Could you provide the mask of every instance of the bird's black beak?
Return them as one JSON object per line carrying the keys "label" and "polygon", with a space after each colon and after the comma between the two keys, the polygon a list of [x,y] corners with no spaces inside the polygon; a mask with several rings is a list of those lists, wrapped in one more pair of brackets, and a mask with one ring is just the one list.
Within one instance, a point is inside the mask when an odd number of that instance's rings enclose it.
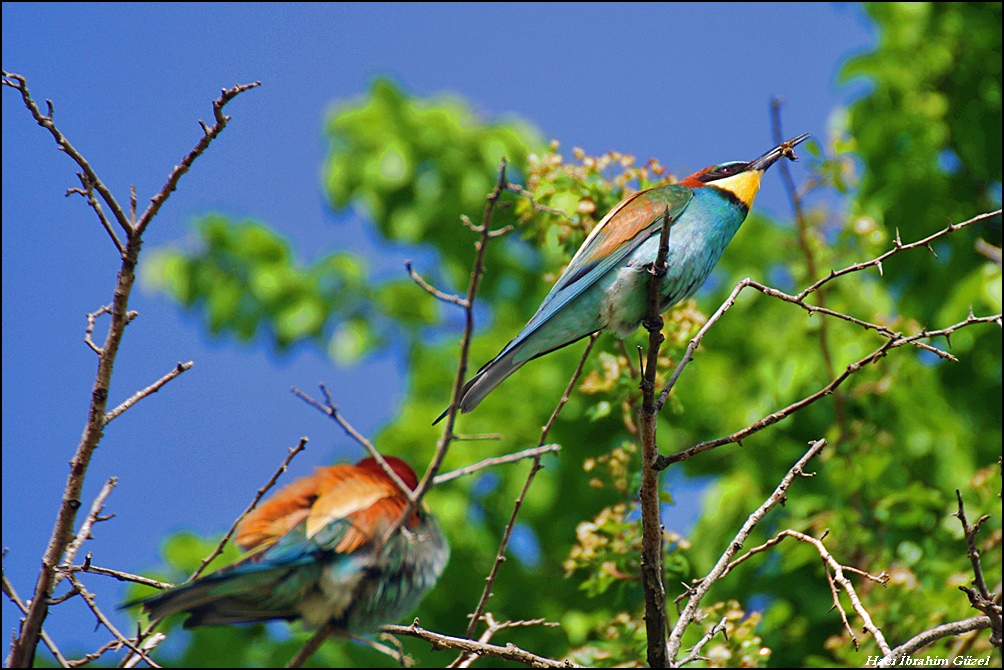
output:
{"label": "bird's black beak", "polygon": [[760,157],[749,163],[747,170],[765,171],[776,162],[783,157],[793,160],[797,159],[793,151],[794,147],[811,136],[807,132],[798,136],[780,144]]}

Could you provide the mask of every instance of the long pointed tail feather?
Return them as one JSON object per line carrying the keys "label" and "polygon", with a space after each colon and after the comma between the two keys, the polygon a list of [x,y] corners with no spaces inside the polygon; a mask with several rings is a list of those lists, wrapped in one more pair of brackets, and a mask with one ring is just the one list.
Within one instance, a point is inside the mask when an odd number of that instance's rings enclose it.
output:
{"label": "long pointed tail feather", "polygon": [[[480,404],[482,400],[504,380],[528,361],[513,363],[518,347],[507,347],[500,355],[487,364],[470,380],[466,383],[461,394],[460,409],[461,413],[468,413]],[[436,426],[448,413],[451,408],[447,407],[432,424]]]}

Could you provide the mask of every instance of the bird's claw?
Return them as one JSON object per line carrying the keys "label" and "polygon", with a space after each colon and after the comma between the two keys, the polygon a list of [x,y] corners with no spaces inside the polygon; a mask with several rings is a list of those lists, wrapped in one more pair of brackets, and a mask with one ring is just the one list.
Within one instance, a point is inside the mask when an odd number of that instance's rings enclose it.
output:
{"label": "bird's claw", "polygon": [[661,331],[664,324],[662,317],[657,317],[653,319],[647,318],[643,319],[642,324],[648,331],[652,332],[657,331]]}

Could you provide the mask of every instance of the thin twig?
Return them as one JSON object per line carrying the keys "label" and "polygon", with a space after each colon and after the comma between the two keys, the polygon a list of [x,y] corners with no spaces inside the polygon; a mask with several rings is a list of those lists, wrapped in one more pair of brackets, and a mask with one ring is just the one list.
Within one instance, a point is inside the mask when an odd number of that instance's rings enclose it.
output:
{"label": "thin twig", "polygon": [[561,450],[560,445],[550,444],[524,450],[503,456],[486,458],[476,463],[453,470],[436,476],[433,481],[434,487],[457,478],[469,475],[484,469],[504,464],[517,462],[524,459],[540,456],[546,453],[556,453]]}
{"label": "thin twig", "polygon": [[149,657],[141,646],[136,642],[125,637],[115,626],[102,611],[98,606],[94,595],[87,590],[74,574],[70,573],[68,578],[80,594],[99,621],[117,640],[137,654],[152,667],[159,668],[160,666]]}
{"label": "thin twig", "polygon": [[101,575],[111,577],[119,581],[136,583],[148,586],[162,590],[172,588],[174,584],[157,580],[134,574],[87,564],[82,565],[60,566],[56,569],[62,575],[73,573],[82,572]]}
{"label": "thin twig", "polygon": [[118,251],[120,256],[125,253],[125,248],[117,236],[111,223],[106,216],[100,203],[94,195],[93,186],[88,180],[87,176],[83,173],[77,173],[83,188],[71,188],[66,191],[65,196],[68,197],[72,194],[78,194],[85,198],[98,217],[99,221],[110,237]]}
{"label": "thin twig", "polygon": [[772,509],[785,500],[787,492],[796,478],[805,476],[804,469],[807,463],[818,454],[826,444],[825,438],[812,443],[809,449],[786,474],[776,489],[759,508],[750,515],[708,575],[689,590],[687,603],[676,624],[670,634],[667,647],[667,657],[671,662],[679,652],[685,630],[694,620],[701,600],[714,583],[724,574],[733,558],[755,527]]}
{"label": "thin twig", "polygon": [[[497,622],[491,612],[485,612],[481,619],[486,623],[487,629],[478,637],[478,642],[484,644],[489,642],[497,632],[510,628],[542,625],[548,627],[559,627],[559,623],[548,622],[543,618],[527,620]],[[462,652],[454,662],[446,667],[453,668],[468,668],[478,659],[478,655],[468,652]]]}
{"label": "thin twig", "polygon": [[107,424],[144,398],[157,392],[165,385],[172,380],[191,368],[194,364],[193,360],[185,363],[179,362],[176,367],[155,382],[149,386],[137,392],[105,415],[105,424]]}
{"label": "thin twig", "polygon": [[88,324],[85,330],[85,342],[94,352],[100,356],[103,354],[102,348],[96,345],[92,339],[97,317],[111,312],[111,305],[104,305],[94,312],[87,314],[87,320]]}
{"label": "thin twig", "polygon": [[456,442],[465,441],[500,441],[504,436],[500,433],[485,433],[481,434],[455,434],[452,440]]}
{"label": "thin twig", "polygon": [[676,667],[683,667],[692,662],[699,660],[706,660],[700,654],[700,650],[712,639],[719,633],[725,630],[727,626],[728,619],[724,616],[719,622],[710,628],[697,644],[692,647],[688,656],[678,662]]}
{"label": "thin twig", "polygon": [[890,257],[900,252],[920,247],[930,248],[931,243],[962,228],[994,218],[1001,215],[1002,210],[998,209],[995,211],[984,213],[958,224],[950,224],[945,228],[927,237],[912,243],[902,244],[897,230],[893,248],[876,258],[831,272],[802,291],[796,296],[800,301],[830,281],[840,276],[875,266],[882,272],[882,263]]}
{"label": "thin twig", "polygon": [[161,189],[152,199],[146,210],[135,224],[135,233],[142,234],[169,196],[176,190],[178,183],[183,175],[190,170],[195,160],[208,148],[211,143],[226,127],[231,117],[224,115],[222,111],[225,105],[241,93],[260,86],[262,82],[255,82],[248,84],[240,84],[228,89],[222,89],[220,97],[213,102],[213,107],[215,122],[212,127],[208,127],[200,121],[203,129],[203,135],[195,146],[171,172],[165,184]]}
{"label": "thin twig", "polygon": [[[76,555],[86,540],[91,538],[91,530],[96,523],[110,519],[115,515],[104,517],[100,516],[107,498],[117,484],[117,477],[111,477],[104,485],[94,500],[87,516],[79,531],[67,549],[61,568],[72,566]],[[63,577],[56,575],[53,588],[58,585]]]}
{"label": "thin twig", "polygon": [[326,386],[322,383],[319,387],[325,397],[325,404],[320,403],[295,387],[291,390],[295,395],[331,418],[342,427],[345,433],[362,445],[370,455],[376,461],[383,471],[395,484],[402,493],[410,500],[414,500],[414,493],[406,484],[371,442],[355,429],[338,411],[338,406],[334,404],[332,397]]}
{"label": "thin twig", "polygon": [[411,626],[392,625],[383,627],[382,631],[395,635],[402,635],[419,638],[432,644],[433,650],[445,649],[462,651],[480,656],[486,656],[519,663],[536,668],[569,668],[582,667],[568,660],[560,661],[542,657],[519,648],[508,642],[504,647],[463,638],[448,636],[421,628],[416,620]]}
{"label": "thin twig", "polygon": [[870,354],[848,365],[843,372],[820,390],[786,407],[760,419],[742,429],[724,437],[699,443],[690,448],[672,455],[659,455],[655,467],[660,470],[674,463],[686,460],[701,452],[728,444],[739,442],[749,436],[775,423],[830,394],[851,375],[882,358],[892,349],[916,342],[922,338],[948,336],[958,329],[980,323],[996,323],[1000,326],[1001,314],[978,317],[971,314],[965,320],[939,330],[926,330],[911,336],[888,340],[881,346]]}
{"label": "thin twig", "polygon": [[421,288],[438,299],[462,307],[467,307],[466,301],[458,296],[446,293],[439,290],[427,283],[414,269],[410,260],[405,260],[405,266],[410,276]]}
{"label": "thin twig", "polygon": [[302,437],[296,446],[289,449],[288,455],[266,484],[259,489],[254,498],[248,506],[232,525],[213,551],[202,561],[200,565],[186,581],[190,582],[196,579],[214,559],[221,554],[225,546],[243,520],[254,510],[261,499],[275,484],[280,476],[287,470],[290,463],[297,454],[304,450],[308,441],[308,437]]}
{"label": "thin twig", "polygon": [[[506,526],[491,570],[485,581],[485,588],[474,611],[470,616],[470,621],[465,634],[467,638],[471,638],[475,631],[479,620],[491,596],[494,583],[501,565],[505,560],[505,555],[510,537],[523,502],[528,490],[534,479],[537,472],[542,468],[541,461],[541,454],[537,454],[534,458],[531,468],[523,487],[515,502],[514,509]],[[577,367],[566,388],[564,393],[541,432],[538,448],[542,448],[555,421],[563,408],[567,403],[584,367],[586,361],[599,334],[592,334]]]}

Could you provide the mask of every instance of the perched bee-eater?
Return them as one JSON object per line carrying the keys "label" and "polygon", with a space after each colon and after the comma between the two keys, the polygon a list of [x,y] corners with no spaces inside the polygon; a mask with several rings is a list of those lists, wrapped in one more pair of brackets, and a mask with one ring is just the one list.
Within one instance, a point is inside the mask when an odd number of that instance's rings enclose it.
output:
{"label": "perched bee-eater", "polygon": [[[355,465],[343,464],[317,469],[313,475],[290,483],[253,512],[238,526],[235,544],[253,553],[239,562],[193,582],[167,590],[155,596],[125,605],[141,604],[153,619],[187,611],[185,627],[266,621],[277,619],[301,619],[306,627],[316,629],[331,621],[340,629],[353,634],[367,634],[408,614],[434,585],[449,559],[449,548],[433,516],[421,508],[376,553],[376,546],[407,506],[407,497],[373,458],[366,458]],[[411,490],[417,486],[417,478],[410,466],[400,459],[388,456],[386,461]]]}
{"label": "perched bee-eater", "polygon": [[662,281],[660,312],[693,295],[702,286],[749,212],[765,171],[783,156],[795,160],[793,148],[810,136],[804,133],[776,147],[751,162],[730,162],[712,166],[693,174],[678,183],[639,191],[621,201],[598,223],[585,240],[529,322],[515,338],[465,385],[459,407],[463,413],[471,411],[501,382],[527,362],[601,330],[613,331],[622,338],[633,332],[647,314],[649,269],[657,258],[663,221],[668,212],[670,223],[667,263],[668,269]]}

